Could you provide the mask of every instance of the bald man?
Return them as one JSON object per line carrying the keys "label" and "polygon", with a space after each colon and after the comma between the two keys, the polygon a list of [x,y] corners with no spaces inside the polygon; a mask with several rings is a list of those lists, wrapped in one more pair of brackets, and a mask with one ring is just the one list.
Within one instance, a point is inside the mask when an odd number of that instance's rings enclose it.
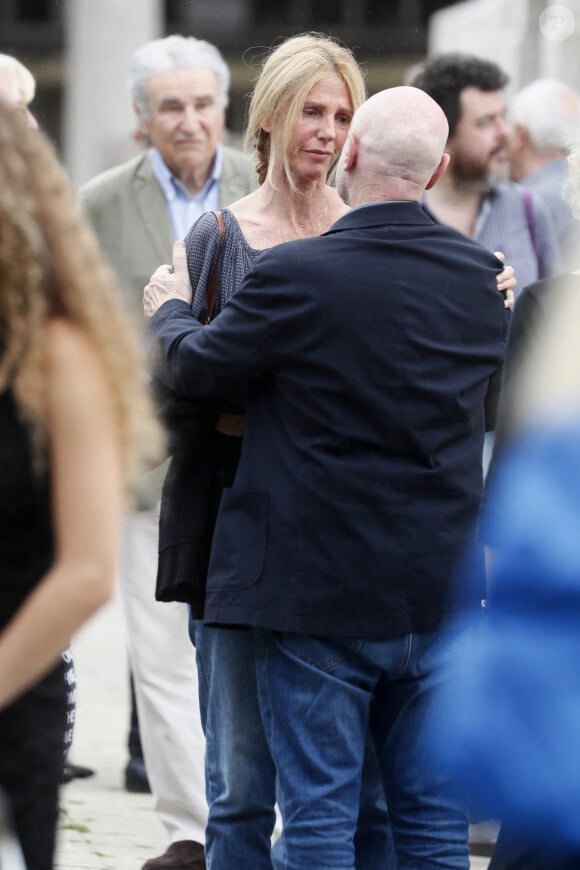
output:
{"label": "bald man", "polygon": [[233,487],[224,494],[215,533],[207,588],[206,623],[245,626],[256,636],[260,701],[267,735],[278,770],[288,870],[354,868],[354,838],[367,730],[375,742],[388,802],[399,870],[469,867],[466,815],[448,795],[445,774],[429,753],[425,735],[431,697],[441,680],[441,660],[449,645],[441,626],[456,606],[478,605],[483,591],[451,595],[454,566],[474,523],[481,497],[485,390],[504,353],[506,314],[494,281],[502,263],[478,244],[428,216],[419,204],[425,189],[435,184],[446,168],[447,122],[440,108],[422,91],[404,86],[373,95],[355,114],[339,165],[339,190],[353,208],[323,235],[266,250],[220,316],[208,327],[200,327],[190,310],[186,263],[182,246],[174,248],[175,275],[162,266],[146,289],[145,304],[156,341],[156,373],[174,391],[186,397],[211,395],[250,384],[241,460]]}

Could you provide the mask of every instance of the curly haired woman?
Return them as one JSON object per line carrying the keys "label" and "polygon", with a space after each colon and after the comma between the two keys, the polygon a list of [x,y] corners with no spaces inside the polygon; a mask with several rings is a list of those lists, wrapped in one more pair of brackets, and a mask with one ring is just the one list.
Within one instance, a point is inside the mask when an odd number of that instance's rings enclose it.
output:
{"label": "curly haired woman", "polygon": [[144,456],[142,444],[155,451],[162,441],[144,389],[138,350],[116,301],[113,281],[100,256],[96,242],[78,214],[72,190],[45,136],[27,125],[23,115],[0,101],[0,747],[0,787],[8,794],[28,870],[50,870],[53,859],[66,699],[61,654],[75,630],[109,597],[113,586],[119,522],[124,497]]}

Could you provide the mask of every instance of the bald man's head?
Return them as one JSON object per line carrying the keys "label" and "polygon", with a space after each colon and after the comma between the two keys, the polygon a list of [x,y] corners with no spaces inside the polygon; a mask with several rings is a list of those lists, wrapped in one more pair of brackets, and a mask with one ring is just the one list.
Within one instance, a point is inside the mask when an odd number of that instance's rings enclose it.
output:
{"label": "bald man's head", "polygon": [[[443,111],[424,91],[408,86],[402,86],[381,91],[367,100],[355,113],[347,141],[341,157],[338,173],[338,182],[341,195],[350,194],[351,204],[392,199],[406,199],[419,200],[427,186],[431,186],[447,164],[447,159],[442,157],[448,135],[448,124]],[[355,190],[357,202],[352,201]]]}

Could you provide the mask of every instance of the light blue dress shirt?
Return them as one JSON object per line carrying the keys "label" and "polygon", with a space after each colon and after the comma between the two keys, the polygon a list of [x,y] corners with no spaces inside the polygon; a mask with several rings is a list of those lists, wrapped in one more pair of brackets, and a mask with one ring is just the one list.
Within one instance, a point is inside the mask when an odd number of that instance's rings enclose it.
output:
{"label": "light blue dress shirt", "polygon": [[171,171],[162,158],[158,150],[151,148],[152,165],[154,173],[160,184],[168,206],[175,241],[176,239],[184,239],[193,223],[204,213],[219,208],[219,178],[221,174],[223,160],[222,147],[218,144],[210,177],[202,189],[194,197],[190,194],[181,182]]}

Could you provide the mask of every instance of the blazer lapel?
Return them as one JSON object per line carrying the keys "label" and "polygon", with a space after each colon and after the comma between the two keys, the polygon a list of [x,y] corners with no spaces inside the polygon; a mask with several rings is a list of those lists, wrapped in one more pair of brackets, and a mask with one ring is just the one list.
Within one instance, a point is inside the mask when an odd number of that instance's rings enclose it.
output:
{"label": "blazer lapel", "polygon": [[173,242],[173,234],[167,205],[160,186],[153,172],[149,151],[136,171],[135,179],[135,194],[139,216],[145,226],[151,246],[159,263],[164,262],[167,257],[167,251],[171,251]]}

